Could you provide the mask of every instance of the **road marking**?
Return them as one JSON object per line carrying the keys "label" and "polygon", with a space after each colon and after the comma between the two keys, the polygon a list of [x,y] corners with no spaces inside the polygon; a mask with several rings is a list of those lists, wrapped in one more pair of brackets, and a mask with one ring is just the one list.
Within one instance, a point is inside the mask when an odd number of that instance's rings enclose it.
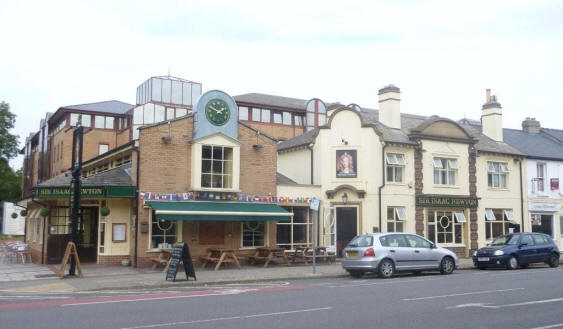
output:
{"label": "road marking", "polygon": [[429,296],[425,297],[409,298],[401,299],[404,301],[415,301],[420,300],[433,299],[451,297],[462,296],[471,295],[484,294],[511,291],[522,290],[526,288],[510,288],[512,289],[508,289],[488,290],[471,292],[452,294],[445,295]]}
{"label": "road marking", "polygon": [[400,283],[424,282],[429,281],[441,280],[444,278],[430,278],[432,279],[428,279],[406,280],[396,280],[381,282],[377,282],[361,284],[350,284],[342,285],[328,286],[328,288],[342,288],[357,287],[375,285],[393,284]]}
{"label": "road marking", "polygon": [[331,310],[333,307],[324,307],[320,308],[316,308],[299,310],[258,314],[227,317],[187,321],[166,323],[147,325],[129,327],[119,328],[122,329],[135,329],[152,328],[169,326],[173,326],[193,324],[209,322],[222,321],[255,318],[282,315],[311,312]]}
{"label": "road marking", "polygon": [[560,324],[555,324],[539,327],[531,328],[534,329],[547,329],[554,328],[563,327],[563,323],[558,323]]}
{"label": "road marking", "polygon": [[563,302],[563,298],[555,298],[553,299],[539,300],[523,302],[509,304],[501,305],[489,305],[492,303],[476,303],[462,304],[454,306],[448,307],[445,309],[450,309],[463,308],[472,307],[491,308],[496,309],[501,308],[514,307],[531,305],[551,303],[559,302]]}

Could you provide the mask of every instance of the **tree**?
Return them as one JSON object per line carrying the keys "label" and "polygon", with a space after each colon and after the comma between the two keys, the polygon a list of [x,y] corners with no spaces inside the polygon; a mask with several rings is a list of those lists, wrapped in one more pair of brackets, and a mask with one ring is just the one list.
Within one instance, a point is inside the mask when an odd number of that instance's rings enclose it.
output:
{"label": "tree", "polygon": [[18,151],[18,136],[10,133],[10,130],[14,128],[16,115],[10,112],[10,108],[8,103],[2,101],[0,104],[0,200],[7,200],[11,201],[20,197],[21,193],[21,169],[16,172],[9,166],[9,160],[17,155]]}
{"label": "tree", "polygon": [[9,160],[17,155],[18,151],[18,136],[11,134],[10,130],[14,128],[15,121],[16,115],[10,112],[10,108],[8,103],[2,101],[0,104],[0,158],[5,158],[3,159]]}

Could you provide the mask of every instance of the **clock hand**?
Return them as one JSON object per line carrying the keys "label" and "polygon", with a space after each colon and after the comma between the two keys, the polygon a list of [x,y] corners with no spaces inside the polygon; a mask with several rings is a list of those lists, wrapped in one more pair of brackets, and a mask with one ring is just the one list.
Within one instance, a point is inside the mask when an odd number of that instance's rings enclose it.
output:
{"label": "clock hand", "polygon": [[216,109],[216,108],[211,105],[209,105],[209,108],[213,110],[218,113],[220,112],[220,111]]}

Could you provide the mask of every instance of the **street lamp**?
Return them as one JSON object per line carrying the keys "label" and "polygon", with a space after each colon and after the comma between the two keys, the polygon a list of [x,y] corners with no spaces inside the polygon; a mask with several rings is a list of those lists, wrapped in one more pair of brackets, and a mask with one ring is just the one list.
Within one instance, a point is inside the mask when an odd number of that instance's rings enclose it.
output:
{"label": "street lamp", "polygon": [[344,192],[342,196],[342,201],[345,205],[348,201],[348,196],[346,192]]}

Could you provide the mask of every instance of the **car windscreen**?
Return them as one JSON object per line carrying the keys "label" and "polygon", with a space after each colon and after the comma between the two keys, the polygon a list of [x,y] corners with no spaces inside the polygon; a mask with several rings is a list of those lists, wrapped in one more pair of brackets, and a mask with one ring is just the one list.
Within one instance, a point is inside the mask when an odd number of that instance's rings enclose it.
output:
{"label": "car windscreen", "polygon": [[348,245],[348,247],[368,247],[373,245],[373,237],[371,236],[358,236],[353,239],[352,239]]}
{"label": "car windscreen", "polygon": [[518,235],[504,235],[498,237],[494,239],[491,243],[492,246],[509,245],[515,245],[518,243],[519,237]]}

